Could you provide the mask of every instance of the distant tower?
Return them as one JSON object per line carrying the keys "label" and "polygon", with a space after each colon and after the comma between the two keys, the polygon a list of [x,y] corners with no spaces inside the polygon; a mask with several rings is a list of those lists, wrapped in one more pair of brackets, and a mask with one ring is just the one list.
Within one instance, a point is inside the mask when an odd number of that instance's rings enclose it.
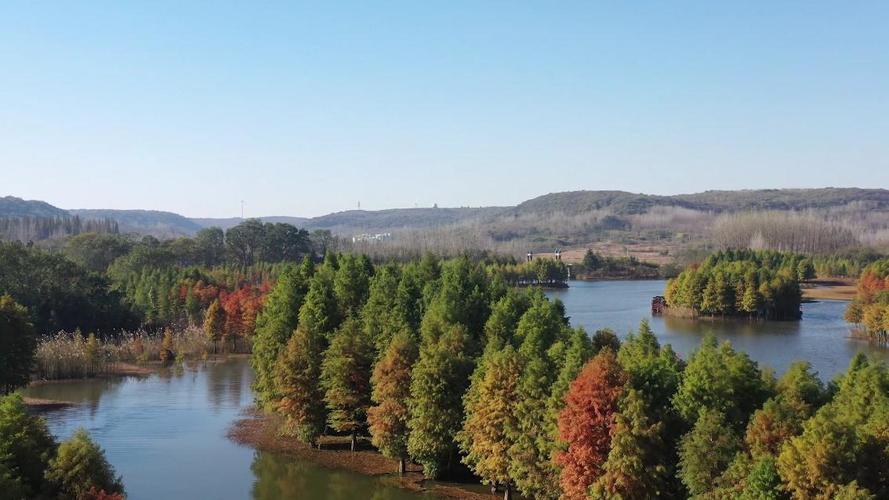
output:
{"label": "distant tower", "polygon": [[357,203],[357,207],[359,211],[361,209],[361,205],[360,200]]}
{"label": "distant tower", "polygon": [[244,200],[242,200],[240,201],[241,209],[241,219],[244,219]]}

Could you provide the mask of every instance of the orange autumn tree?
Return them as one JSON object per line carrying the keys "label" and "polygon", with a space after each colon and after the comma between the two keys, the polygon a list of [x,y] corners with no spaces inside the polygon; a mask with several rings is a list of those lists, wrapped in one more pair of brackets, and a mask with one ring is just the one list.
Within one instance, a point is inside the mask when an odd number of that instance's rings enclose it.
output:
{"label": "orange autumn tree", "polygon": [[225,313],[224,326],[224,337],[232,343],[232,350],[235,350],[235,340],[241,338],[245,347],[249,346],[256,327],[256,319],[268,290],[268,283],[256,287],[249,284],[244,285],[232,292],[221,292],[219,301]]}
{"label": "orange autumn tree", "polygon": [[565,499],[586,499],[590,486],[603,474],[603,466],[607,459],[620,401],[628,377],[618,363],[614,354],[610,349],[605,349],[587,363],[570,386],[565,398],[565,408],[559,413],[558,424],[560,439],[567,444],[567,449],[556,456],[557,461],[562,467],[560,481]]}
{"label": "orange autumn tree", "polygon": [[874,262],[866,267],[860,275],[856,297],[850,303],[844,316],[846,320],[859,326],[867,337],[874,341],[885,343],[889,342],[889,259],[883,259]]}
{"label": "orange autumn tree", "polygon": [[411,370],[418,356],[418,347],[408,332],[395,334],[380,359],[376,364],[371,378],[372,392],[372,400],[375,404],[369,408],[367,416],[372,442],[385,456],[399,460],[399,473],[403,474],[406,467],[409,411],[408,402],[410,395]]}

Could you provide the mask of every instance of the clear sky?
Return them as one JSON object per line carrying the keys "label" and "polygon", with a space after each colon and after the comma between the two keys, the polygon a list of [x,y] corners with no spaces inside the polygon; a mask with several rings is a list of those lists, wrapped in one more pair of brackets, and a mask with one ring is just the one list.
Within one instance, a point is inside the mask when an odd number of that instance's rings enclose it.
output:
{"label": "clear sky", "polygon": [[889,188],[889,2],[744,1],[732,2],[491,2],[252,2],[122,1],[42,2],[10,0],[0,5],[0,193],[47,201],[63,208],[143,208],[175,211],[190,216],[237,216],[243,198],[247,215],[315,215],[357,207],[468,206],[513,204],[548,192],[583,189],[614,189],[663,194],[742,188],[852,186]]}

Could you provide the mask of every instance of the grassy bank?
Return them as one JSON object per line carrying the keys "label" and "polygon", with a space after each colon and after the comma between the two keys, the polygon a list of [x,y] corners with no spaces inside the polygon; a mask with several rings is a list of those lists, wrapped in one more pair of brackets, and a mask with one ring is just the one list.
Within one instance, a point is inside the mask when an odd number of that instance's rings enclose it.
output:
{"label": "grassy bank", "polygon": [[89,378],[101,376],[146,375],[161,365],[188,360],[204,359],[215,353],[244,351],[245,344],[240,341],[233,344],[210,340],[200,328],[189,327],[181,330],[170,331],[165,344],[164,333],[150,333],[142,331],[122,334],[106,340],[100,340],[96,336],[62,332],[42,339],[38,344],[35,354],[34,380],[39,381]]}

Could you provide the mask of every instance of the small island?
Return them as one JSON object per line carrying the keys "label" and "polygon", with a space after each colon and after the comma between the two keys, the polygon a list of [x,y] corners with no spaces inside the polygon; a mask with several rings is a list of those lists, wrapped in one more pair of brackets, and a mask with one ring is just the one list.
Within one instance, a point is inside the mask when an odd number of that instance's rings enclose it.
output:
{"label": "small island", "polygon": [[687,317],[732,317],[773,320],[799,320],[801,316],[800,306],[802,299],[800,282],[814,276],[814,269],[811,260],[802,255],[762,250],[725,250],[714,253],[699,264],[689,266],[675,278],[668,281],[663,298],[665,303],[659,305],[658,310],[661,314]]}

